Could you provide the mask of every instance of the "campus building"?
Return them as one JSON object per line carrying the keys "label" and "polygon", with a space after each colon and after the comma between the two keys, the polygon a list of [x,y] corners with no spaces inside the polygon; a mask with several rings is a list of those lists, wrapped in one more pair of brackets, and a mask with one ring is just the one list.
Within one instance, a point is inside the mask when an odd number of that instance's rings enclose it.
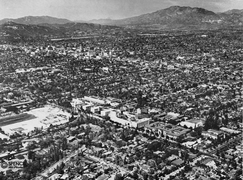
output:
{"label": "campus building", "polygon": [[183,139],[190,131],[191,130],[178,126],[167,123],[161,122],[155,122],[157,123],[153,123],[145,127],[145,133],[151,136],[154,136],[158,138],[164,137],[168,139],[168,140],[177,141]]}

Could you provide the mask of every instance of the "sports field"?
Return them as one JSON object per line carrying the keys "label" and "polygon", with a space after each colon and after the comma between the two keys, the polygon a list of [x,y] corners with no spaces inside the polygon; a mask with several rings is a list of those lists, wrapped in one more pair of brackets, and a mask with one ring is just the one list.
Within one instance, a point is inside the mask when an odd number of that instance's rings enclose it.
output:
{"label": "sports field", "polygon": [[6,117],[4,117],[0,118],[0,127],[16,123],[24,121],[29,120],[36,118],[35,116],[31,114],[23,113],[24,114],[19,114]]}
{"label": "sports field", "polygon": [[4,132],[10,135],[16,132],[28,133],[36,128],[42,128],[44,129],[50,126],[50,124],[54,125],[61,124],[68,122],[69,117],[71,116],[69,112],[64,111],[60,108],[49,105],[44,106],[44,107],[31,110],[27,112],[22,115],[15,118],[6,119],[3,123],[5,125],[0,125]]}

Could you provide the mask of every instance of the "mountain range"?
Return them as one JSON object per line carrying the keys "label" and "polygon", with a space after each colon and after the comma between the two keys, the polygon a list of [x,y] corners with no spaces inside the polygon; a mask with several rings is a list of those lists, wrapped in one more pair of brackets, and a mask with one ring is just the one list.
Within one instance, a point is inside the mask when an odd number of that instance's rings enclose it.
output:
{"label": "mountain range", "polygon": [[29,16],[16,19],[6,19],[0,20],[0,39],[36,39],[46,37],[50,38],[55,37],[61,37],[84,36],[91,35],[111,34],[112,30],[117,33],[122,31],[127,28],[130,29],[149,30],[200,30],[223,29],[233,28],[242,29],[243,27],[243,10],[239,10],[235,9],[220,13],[217,13],[201,8],[184,7],[176,6],[171,7],[154,12],[134,17],[116,20],[108,19],[92,20],[87,22],[79,21],[74,22],[67,19],[63,19],[47,16]]}
{"label": "mountain range", "polygon": [[[88,21],[85,23],[91,23],[96,24],[107,25],[120,26],[130,28],[144,29],[167,30],[187,30],[215,29],[232,27],[236,27],[240,28],[243,27],[243,10],[239,10],[235,9],[220,13],[216,13],[202,8],[193,7],[189,7],[171,6],[171,7],[154,12],[141,15],[129,18],[121,19],[117,20],[107,19],[101,19]],[[29,16],[16,19],[6,19],[0,20],[0,25],[10,21],[21,24],[32,24],[36,25],[47,24],[62,24],[71,23],[72,21],[65,19],[56,18],[48,16]],[[81,20],[76,22],[83,23],[85,22]]]}
{"label": "mountain range", "polygon": [[201,29],[215,29],[233,27],[243,27],[243,10],[232,10],[225,12],[221,13],[217,13],[201,8],[184,7],[176,6],[171,7],[154,12],[134,17],[124,19],[116,20],[107,19],[95,20],[89,21],[92,23],[97,23],[101,24],[122,26],[132,28],[146,29],[169,30],[185,30],[194,29],[196,30]]}
{"label": "mountain range", "polygon": [[34,25],[39,24],[62,24],[69,23],[73,22],[67,19],[64,19],[58,18],[47,16],[25,16],[27,17],[23,17],[15,19],[10,19],[8,18],[0,20],[0,24],[3,24],[7,22],[14,22],[20,24],[30,24]]}
{"label": "mountain range", "polygon": [[107,35],[112,32],[118,31],[118,32],[122,30],[123,28],[122,27],[102,25],[97,24],[85,23],[77,23],[73,22],[62,24],[49,24],[45,23],[39,24],[21,24],[10,21],[0,25],[0,40],[7,41],[28,41],[39,40],[61,38],[84,37],[102,35]]}

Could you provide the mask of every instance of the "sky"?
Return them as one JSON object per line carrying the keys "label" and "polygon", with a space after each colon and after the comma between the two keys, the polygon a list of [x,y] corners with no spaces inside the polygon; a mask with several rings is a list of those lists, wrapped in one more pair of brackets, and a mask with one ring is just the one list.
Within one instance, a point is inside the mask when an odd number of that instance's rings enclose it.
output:
{"label": "sky", "polygon": [[152,12],[170,7],[171,6],[184,6],[199,7],[216,12],[221,12],[226,11],[232,9],[243,9],[243,0],[0,0],[0,19],[7,18],[17,18],[27,16],[51,16],[61,18],[65,18],[71,20],[82,20],[103,19],[107,18],[116,19],[120,19],[139,15]]}

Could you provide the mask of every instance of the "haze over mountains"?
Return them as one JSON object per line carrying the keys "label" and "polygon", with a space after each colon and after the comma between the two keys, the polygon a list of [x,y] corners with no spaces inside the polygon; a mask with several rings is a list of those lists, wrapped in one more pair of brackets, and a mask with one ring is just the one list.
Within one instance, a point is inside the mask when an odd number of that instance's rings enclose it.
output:
{"label": "haze over mountains", "polygon": [[102,25],[97,24],[85,23],[77,23],[73,22],[62,24],[46,24],[48,23],[42,24],[21,24],[9,21],[1,25],[0,26],[0,40],[9,41],[25,41],[40,40],[56,38],[61,38],[84,37],[101,35],[105,35],[111,33],[115,31],[120,31],[120,29],[124,29],[122,27]]}
{"label": "haze over mountains", "polygon": [[[134,17],[123,19],[115,20],[109,19],[105,19],[93,20],[86,22],[89,23],[107,25],[121,26],[131,28],[147,29],[166,30],[171,30],[206,29],[215,29],[231,27],[243,27],[243,10],[231,10],[221,13],[217,13],[201,8],[184,7],[176,6],[171,6],[171,7],[154,12]],[[10,21],[21,24],[64,24],[73,22],[67,19],[63,19],[46,16],[29,16],[16,19],[6,19],[0,20],[0,24]],[[84,23],[84,21],[80,20],[79,23]]]}
{"label": "haze over mountains", "polygon": [[67,19],[58,18],[47,16],[25,16],[27,17],[23,17],[15,19],[8,19],[8,18],[0,20],[0,24],[3,24],[10,21],[13,22],[21,24],[63,24],[73,22]]}
{"label": "haze over mountains", "polygon": [[236,9],[221,13],[217,13],[201,8],[183,7],[177,6],[173,6],[168,8],[154,12],[134,17],[118,20],[106,19],[94,20],[86,22],[80,21],[73,22],[67,19],[63,19],[46,16],[29,16],[16,19],[6,19],[0,20],[0,38],[12,37],[16,39],[27,38],[47,37],[70,36],[80,36],[90,34],[101,34],[105,32],[109,32],[112,29],[117,29],[124,30],[124,28],[147,30],[200,30],[223,29],[233,28],[242,29],[243,27],[243,10],[236,10]]}
{"label": "haze over mountains", "polygon": [[151,13],[145,14],[139,16],[118,20],[109,20],[111,19],[103,20],[105,19],[91,21],[89,22],[109,25],[114,25],[123,26],[131,28],[140,28],[144,29],[145,28],[165,30],[177,30],[200,29],[214,29],[232,27],[232,26],[239,27],[243,27],[243,10],[232,10],[225,12],[221,13],[217,13],[201,8],[183,7],[177,6],[173,6],[168,8]]}

